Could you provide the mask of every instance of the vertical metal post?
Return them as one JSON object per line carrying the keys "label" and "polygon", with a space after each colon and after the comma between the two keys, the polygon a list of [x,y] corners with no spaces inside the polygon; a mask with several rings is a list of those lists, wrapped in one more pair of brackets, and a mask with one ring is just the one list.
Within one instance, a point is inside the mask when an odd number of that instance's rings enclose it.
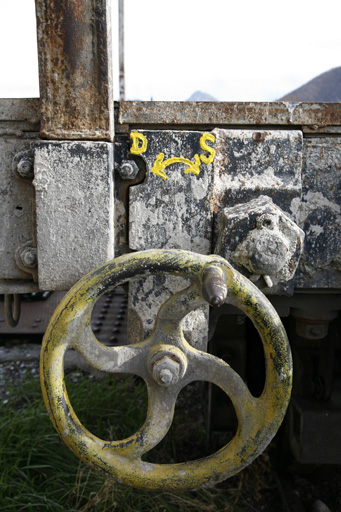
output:
{"label": "vertical metal post", "polygon": [[82,276],[91,270],[114,257],[113,138],[114,134],[112,80],[112,58],[110,0],[36,0],[36,6],[40,80],[41,116],[41,136],[50,140],[35,143],[34,168],[34,181],[36,205],[38,269],[39,288],[43,290],[67,290]]}
{"label": "vertical metal post", "polygon": [[101,140],[112,141],[114,133],[113,118],[112,68],[110,0],[36,0],[41,109],[41,134],[44,138],[62,140],[70,139]]}
{"label": "vertical metal post", "polygon": [[124,57],[124,0],[119,0],[119,93],[120,101],[125,101],[125,80]]}

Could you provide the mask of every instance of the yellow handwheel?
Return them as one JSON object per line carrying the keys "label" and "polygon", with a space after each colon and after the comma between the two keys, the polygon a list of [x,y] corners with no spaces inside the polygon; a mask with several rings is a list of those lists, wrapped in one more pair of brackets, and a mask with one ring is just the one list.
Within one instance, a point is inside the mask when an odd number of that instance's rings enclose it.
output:
{"label": "yellow handwheel", "polygon": [[[80,459],[121,482],[140,488],[159,489],[193,489],[221,481],[240,471],[264,450],[280,426],[289,401],[292,382],[292,359],[286,333],[277,314],[267,299],[250,281],[233,269],[227,261],[218,256],[205,256],[178,250],[152,250],[122,256],[89,273],[68,292],[54,313],[44,337],[41,355],[41,381],[45,403],[53,423],[63,440]],[[88,431],[79,421],[69,402],[64,382],[63,362],[65,350],[75,348],[91,366],[102,371],[136,374],[144,379],[148,390],[148,410],[145,422],[138,432],[124,440],[109,442],[101,440]],[[206,458],[178,464],[154,464],[142,461],[141,457],[164,438],[172,422],[175,403],[180,390],[191,382],[196,380],[209,381],[218,386],[230,397],[237,414],[238,426],[235,436],[226,446]],[[183,318],[191,311],[204,303],[204,299],[217,304],[224,299],[227,291],[226,301],[238,307],[252,320],[262,339],[266,368],[265,386],[261,396],[254,398],[239,375],[226,363],[213,355],[194,349],[184,338],[181,325]],[[117,347],[106,347],[98,341],[92,331],[90,321],[94,303],[99,297],[113,288],[133,278],[164,274],[177,275],[191,279],[190,287],[175,295],[162,305],[156,318],[153,331],[148,339],[137,344]]]}

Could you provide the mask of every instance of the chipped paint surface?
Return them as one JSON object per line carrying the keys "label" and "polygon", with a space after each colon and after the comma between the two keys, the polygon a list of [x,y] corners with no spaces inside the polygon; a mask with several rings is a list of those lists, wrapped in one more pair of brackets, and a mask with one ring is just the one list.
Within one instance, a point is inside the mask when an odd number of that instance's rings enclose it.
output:
{"label": "chipped paint surface", "polygon": [[[186,131],[182,132],[166,131],[167,132],[141,131],[139,133],[148,140],[147,150],[139,156],[146,162],[146,179],[143,183],[130,188],[129,207],[129,248],[135,250],[142,250],[154,248],[171,248],[189,250],[206,255],[211,252],[212,216],[210,209],[210,201],[213,183],[213,136],[207,133]],[[129,315],[131,319],[128,323],[129,339],[136,341],[150,334],[153,321],[161,303],[183,286],[183,281],[167,278],[154,277],[141,282],[130,283]],[[198,159],[204,157],[209,163],[201,162],[199,175],[186,173],[189,164],[185,161],[173,163],[172,167],[167,168],[167,180],[162,179],[152,171],[159,154],[163,154],[166,161],[178,155],[189,161],[193,161],[193,155],[197,155]],[[186,332],[195,332],[197,336],[189,335],[193,342],[202,348],[207,346],[207,306],[192,315],[184,321],[190,325]]]}
{"label": "chipped paint surface", "polygon": [[326,288],[330,287],[334,288],[341,287],[341,197],[339,183],[339,177],[341,166],[341,143],[339,139],[323,138],[319,139],[313,139],[305,141],[304,163],[302,173],[302,197],[300,209],[300,223],[306,234],[305,248],[300,265],[300,270],[296,278],[297,287],[305,288],[310,287]]}
{"label": "chipped paint surface", "polygon": [[[256,287],[218,256],[204,256],[184,251],[168,250],[154,250],[123,256],[98,268],[83,278],[64,298],[52,318],[44,338],[41,355],[41,380],[44,399],[53,424],[68,446],[84,461],[121,482],[141,488],[158,489],[183,489],[211,485],[237,473],[265,449],[281,423],[289,400],[292,380],[292,366],[290,350],[284,329],[273,307]],[[259,398],[253,397],[241,378],[221,359],[193,348],[184,338],[181,325],[183,317],[202,303],[201,280],[205,268],[213,264],[221,268],[228,288],[227,302],[237,306],[252,319],[263,341],[266,366],[266,379],[264,391]],[[69,347],[79,351],[88,363],[105,371],[137,374],[146,381],[149,399],[147,418],[140,430],[125,440],[110,442],[101,441],[83,427],[69,403],[64,382],[63,357]],[[238,419],[238,429],[232,441],[216,453],[206,458],[179,464],[160,465],[143,462],[140,457],[158,443],[166,434],[172,422],[176,398],[183,387],[195,380],[209,381],[220,387],[232,400]],[[167,274],[184,276],[192,282],[190,287],[174,296],[163,304],[156,319],[152,335],[146,340],[135,345],[108,348],[97,341],[90,327],[91,310],[97,298],[114,287],[134,277],[149,275]],[[162,351],[179,350],[188,363],[183,377],[173,385],[165,388],[155,383],[148,370],[148,360],[162,344]]]}
{"label": "chipped paint surface", "polygon": [[290,208],[292,200],[301,196],[301,177],[303,136],[300,131],[261,130],[256,132],[251,130],[227,130],[217,129],[213,131],[216,136],[216,149],[217,155],[214,162],[214,182],[213,207],[215,212],[226,206],[230,207],[254,199],[260,195],[266,195],[270,197],[284,210],[291,214]]}
{"label": "chipped paint surface", "polygon": [[35,175],[33,183],[35,188],[36,199],[38,253],[38,274],[40,290],[67,290],[83,275],[100,264],[111,259],[114,255],[113,224],[113,214],[112,144],[102,142],[41,142],[35,146]]}
{"label": "chipped paint surface", "polygon": [[[200,158],[198,154],[194,154],[194,163],[191,159],[180,156],[173,156],[165,160],[165,154],[161,152],[157,154],[150,170],[151,172],[167,181],[167,176],[164,170],[171,165],[180,163],[185,165],[184,172],[185,174],[192,173],[199,176],[201,162],[208,164],[213,162],[215,155],[215,149],[205,143],[208,141],[215,143],[215,135],[208,133],[204,133],[200,138],[199,143],[201,148],[210,155],[200,154]],[[132,142],[130,152],[135,155],[141,155],[147,151],[148,143],[148,132],[145,134],[138,132],[131,132],[130,135]],[[153,141],[156,146],[155,136]],[[159,149],[159,144],[156,145]]]}

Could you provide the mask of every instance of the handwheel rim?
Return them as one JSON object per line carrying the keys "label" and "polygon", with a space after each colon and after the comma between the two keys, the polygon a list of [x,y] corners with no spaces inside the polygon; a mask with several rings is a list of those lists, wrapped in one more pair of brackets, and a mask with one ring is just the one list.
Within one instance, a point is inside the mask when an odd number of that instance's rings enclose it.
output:
{"label": "handwheel rim", "polygon": [[[290,397],[292,381],[292,363],[290,350],[285,331],[275,310],[260,291],[249,281],[230,266],[228,262],[218,256],[205,256],[178,250],[150,250],[123,256],[101,266],[82,278],[65,296],[52,317],[43,340],[40,371],[44,400],[53,424],[64,441],[80,459],[122,482],[139,488],[162,489],[177,489],[196,488],[216,483],[234,475],[251,462],[263,451],[275,434],[284,416]],[[134,458],[128,450],[122,452],[112,443],[97,438],[80,423],[69,401],[64,381],[63,361],[65,352],[70,346],[66,340],[71,324],[84,315],[89,325],[93,304],[101,295],[132,278],[163,274],[184,275],[193,280],[199,279],[203,269],[211,264],[218,264],[224,271],[229,292],[229,301],[238,307],[252,320],[262,339],[266,364],[266,376],[264,390],[260,397],[247,404],[244,418],[246,425],[240,425],[232,441],[215,453],[203,459],[183,463],[164,465],[147,463],[138,458]],[[187,344],[188,357],[199,352]]]}

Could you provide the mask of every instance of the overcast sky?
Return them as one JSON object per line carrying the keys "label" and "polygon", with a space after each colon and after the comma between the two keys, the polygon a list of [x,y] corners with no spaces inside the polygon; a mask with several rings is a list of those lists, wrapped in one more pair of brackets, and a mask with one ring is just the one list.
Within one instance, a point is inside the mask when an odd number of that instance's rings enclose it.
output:
{"label": "overcast sky", "polygon": [[[223,0],[125,0],[125,47],[126,99],[157,100],[186,100],[196,90],[204,91],[222,101],[272,101],[300,86],[321,73],[341,65],[341,2],[337,0]],[[0,97],[39,97],[37,50],[36,46],[34,0],[0,0]],[[114,56],[114,77],[115,98],[118,99],[117,0],[112,0]]]}

